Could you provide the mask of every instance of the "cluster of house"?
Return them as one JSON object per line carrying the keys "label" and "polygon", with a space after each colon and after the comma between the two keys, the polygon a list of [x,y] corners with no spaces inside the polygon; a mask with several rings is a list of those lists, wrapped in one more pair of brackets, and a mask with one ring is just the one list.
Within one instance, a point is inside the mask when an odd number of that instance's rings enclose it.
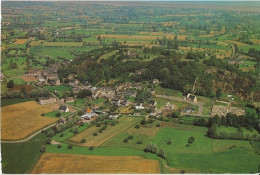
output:
{"label": "cluster of house", "polygon": [[[107,114],[107,113],[101,110],[93,108],[87,108],[86,110],[85,108],[83,115],[81,117],[81,122],[85,123],[88,122],[89,122],[97,117],[101,114]],[[109,114],[108,117],[110,119],[116,119],[122,114],[118,114],[114,113],[116,114]]]}
{"label": "cluster of house", "polygon": [[57,102],[57,99],[53,97],[40,97],[39,99],[39,103],[42,105],[53,103]]}
{"label": "cluster of house", "polygon": [[213,105],[212,112],[211,110],[211,115],[213,118],[216,114],[217,115],[221,117],[224,116],[225,118],[227,114],[230,113],[234,114],[238,116],[245,115],[245,110],[237,107],[232,107],[228,105],[229,106],[219,105]]}
{"label": "cluster of house", "polygon": [[141,83],[134,83],[136,84],[128,83],[123,83],[125,84],[121,84],[115,87],[108,87],[94,88],[96,87],[91,88],[92,93],[92,97],[93,99],[100,98],[107,98],[109,101],[111,105],[118,106],[127,106],[131,104],[133,104],[125,97],[136,97],[137,93],[136,89],[141,89],[142,87]]}
{"label": "cluster of house", "polygon": [[59,68],[60,68],[61,64],[59,63],[53,63],[55,64],[51,64],[47,69],[41,70],[43,69],[38,69],[28,70],[24,75],[24,76],[31,77],[37,77],[38,79],[37,85],[39,86],[46,85],[60,85],[61,83],[57,73]]}

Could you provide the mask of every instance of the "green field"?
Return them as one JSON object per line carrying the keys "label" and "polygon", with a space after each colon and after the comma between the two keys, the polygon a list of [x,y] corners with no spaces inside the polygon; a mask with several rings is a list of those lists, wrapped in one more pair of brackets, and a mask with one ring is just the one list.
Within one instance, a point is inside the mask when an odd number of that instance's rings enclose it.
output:
{"label": "green field", "polygon": [[[119,134],[130,127],[141,121],[142,118],[138,117],[125,117],[125,116],[118,119],[119,123],[114,126],[108,126],[102,133],[98,133],[98,129],[99,131],[100,127],[93,126],[85,130],[79,134],[75,136],[70,139],[71,142],[76,144],[80,144],[81,139],[86,139],[86,143],[82,145],[87,146],[91,146],[100,145],[102,144],[110,138],[111,138]],[[93,133],[96,132],[99,134],[97,136],[93,136]]]}
{"label": "green field", "polygon": [[[143,150],[148,143],[152,140],[152,137],[147,136],[138,134],[130,134],[129,132],[127,133],[124,132],[110,139],[101,145],[101,147],[120,147],[131,148],[141,150]],[[124,140],[125,139],[129,137],[127,136],[133,136],[133,139],[128,139],[128,141],[127,143],[123,142]],[[138,142],[139,140],[142,141],[142,144],[137,144],[137,140]]]}
{"label": "green field", "polygon": [[[5,76],[9,77],[13,77],[20,76],[24,75],[25,71],[26,63],[25,65],[26,61],[26,58],[24,57],[20,57],[16,58],[14,57],[10,57],[12,58],[7,58],[1,66],[3,72]],[[15,62],[16,63],[18,68],[12,69],[9,68],[9,66],[11,62]]]}
{"label": "green field", "polygon": [[40,151],[40,147],[45,144],[46,137],[42,134],[39,134],[32,139],[26,142],[20,143],[1,143],[2,163],[2,169],[3,173],[6,173],[11,174],[16,173],[20,174],[27,173],[29,174],[32,169],[39,158],[42,154]]}
{"label": "green field", "polygon": [[197,154],[168,154],[168,161],[170,165],[174,167],[185,168],[190,168],[201,171],[201,173],[243,173],[248,174],[251,172],[255,173],[258,172],[258,166],[260,159],[259,155],[256,154],[252,151],[245,149],[238,148],[234,148],[234,149],[227,150],[223,152],[213,153],[203,154],[205,153]]}
{"label": "green field", "polygon": [[51,47],[37,46],[33,46],[35,47],[30,48],[30,54],[32,54],[34,56],[42,57],[44,58],[48,56],[52,58],[53,59],[58,61],[57,57],[60,56],[60,57],[64,57],[67,59],[72,59],[76,56],[71,53],[73,52],[78,53],[76,54],[82,53],[85,51],[89,51],[95,48],[96,47]]}
{"label": "green field", "polygon": [[[52,137],[52,141],[53,140],[60,142],[64,141],[74,136],[75,135],[72,131],[71,133],[71,128],[69,128],[65,130],[60,133],[57,133],[56,135]],[[78,129],[79,133],[83,131],[91,125],[85,124],[83,125],[85,126],[79,126]],[[63,135],[62,137],[60,136],[62,133]]]}
{"label": "green field", "polygon": [[[228,126],[230,127],[220,126],[217,128],[217,131],[218,133],[222,131],[229,133],[237,133],[238,129],[234,127],[232,127]],[[251,136],[255,135],[257,136],[259,135],[258,131],[254,130],[256,129],[252,129],[252,131],[251,131],[245,128],[241,128],[241,129],[243,132],[244,136],[248,135],[247,134]]]}
{"label": "green field", "polygon": [[144,154],[144,152],[139,150],[128,148],[122,148],[114,147],[116,148],[104,147],[98,147],[93,150],[89,150],[88,147],[74,146],[73,145],[73,149],[69,149],[67,148],[68,144],[62,144],[62,146],[61,148],[57,148],[57,145],[48,145],[46,152],[51,153],[58,153],[75,154],[90,155],[94,155],[113,156],[140,156]]}
{"label": "green field", "polygon": [[183,96],[182,92],[176,90],[160,87],[162,86],[156,86],[155,91],[157,95],[161,95],[172,96],[181,97]]}
{"label": "green field", "polygon": [[74,102],[70,102],[67,104],[73,105],[79,107],[83,107],[85,102],[85,99],[74,99]]}
{"label": "green field", "polygon": [[[179,130],[171,128],[161,128],[159,132],[157,134],[153,139],[153,143],[157,144],[159,148],[164,148],[167,152],[174,153],[208,153],[212,152],[211,139],[207,137],[206,137],[204,133],[195,132],[191,131]],[[188,142],[188,138],[192,136],[196,139],[195,140],[191,145],[190,147],[185,147]],[[173,142],[169,145],[167,145],[168,140],[169,141]]]}

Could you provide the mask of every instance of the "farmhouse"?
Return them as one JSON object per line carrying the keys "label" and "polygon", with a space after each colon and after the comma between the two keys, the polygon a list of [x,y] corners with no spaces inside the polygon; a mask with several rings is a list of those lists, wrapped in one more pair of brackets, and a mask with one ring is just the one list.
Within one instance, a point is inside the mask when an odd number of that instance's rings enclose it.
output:
{"label": "farmhouse", "polygon": [[122,96],[118,96],[116,97],[111,100],[111,104],[117,106],[128,106],[129,104],[127,99],[126,99]]}
{"label": "farmhouse", "polygon": [[117,90],[117,95],[121,95],[126,96],[136,97],[137,92],[134,90],[119,90],[118,92]]}
{"label": "farmhouse", "polygon": [[71,79],[69,83],[70,86],[74,86],[79,84],[80,83],[79,80],[75,79]]}
{"label": "farmhouse", "polygon": [[110,114],[109,117],[109,119],[117,119],[118,118],[120,114]]}
{"label": "farmhouse", "polygon": [[142,103],[137,103],[135,107],[135,109],[140,110],[145,109]]}
{"label": "farmhouse", "polygon": [[186,100],[193,101],[191,102],[197,103],[197,97],[194,95],[189,93],[186,98]]}
{"label": "farmhouse", "polygon": [[42,105],[51,103],[55,103],[57,101],[56,98],[48,97],[42,97],[40,98],[39,99],[39,103]]}
{"label": "farmhouse", "polygon": [[72,97],[68,97],[63,101],[66,103],[74,102],[74,98]]}
{"label": "farmhouse", "polygon": [[82,90],[79,88],[73,88],[72,91],[75,95],[76,94],[80,92]]}
{"label": "farmhouse", "polygon": [[187,107],[183,109],[183,113],[192,113],[196,110],[195,109],[191,107]]}
{"label": "farmhouse", "polygon": [[105,97],[110,99],[113,98],[114,94],[115,96],[115,88],[103,87],[102,88],[98,88],[93,91],[92,94],[92,98],[94,98],[94,99],[98,97]]}
{"label": "farmhouse", "polygon": [[148,103],[148,107],[152,109],[156,109],[156,104],[157,104],[156,100],[150,100]]}
{"label": "farmhouse", "polygon": [[49,84],[52,85],[60,85],[60,79],[57,79],[53,80],[48,80]]}
{"label": "farmhouse", "polygon": [[54,80],[58,79],[58,75],[56,74],[48,74],[47,76],[46,74],[46,79],[50,80]]}
{"label": "farmhouse", "polygon": [[87,113],[83,115],[80,117],[83,119],[89,120],[97,116],[97,114],[95,113]]}
{"label": "farmhouse", "polygon": [[61,105],[58,110],[61,112],[69,112],[69,108],[65,105]]}
{"label": "farmhouse", "polygon": [[27,73],[26,71],[24,76],[30,77],[34,77],[41,76],[42,72],[40,69],[35,69],[33,70],[28,70]]}
{"label": "farmhouse", "polygon": [[135,74],[140,75],[147,69],[142,68],[144,69],[137,70],[136,69]]}
{"label": "farmhouse", "polygon": [[153,84],[159,84],[159,80],[157,79],[153,79]]}
{"label": "farmhouse", "polygon": [[174,110],[175,106],[173,103],[173,105],[168,102],[165,106],[163,110],[162,111],[164,116],[168,116],[167,115],[172,113]]}

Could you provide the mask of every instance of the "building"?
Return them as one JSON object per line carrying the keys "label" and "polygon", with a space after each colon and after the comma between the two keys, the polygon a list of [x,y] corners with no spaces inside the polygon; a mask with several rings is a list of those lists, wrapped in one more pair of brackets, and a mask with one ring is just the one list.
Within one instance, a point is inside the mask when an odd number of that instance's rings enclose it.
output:
{"label": "building", "polygon": [[61,112],[69,112],[69,108],[65,105],[61,105],[58,110]]}
{"label": "building", "polygon": [[73,88],[72,91],[75,95],[76,94],[80,92],[82,90],[79,88]]}
{"label": "building", "polygon": [[115,92],[115,88],[103,87],[101,88],[96,88],[92,93],[92,98],[94,98],[94,99],[99,97],[103,97],[108,98],[110,99],[114,97],[116,93]]}
{"label": "building", "polygon": [[29,70],[26,72],[25,72],[24,76],[30,77],[34,77],[41,76],[42,75],[42,71],[39,69],[35,69],[33,70]]}
{"label": "building", "polygon": [[74,102],[74,98],[72,97],[68,97],[63,101],[66,103]]}
{"label": "building", "polygon": [[191,113],[195,112],[195,109],[191,107],[187,107],[183,109],[183,113]]}
{"label": "building", "polygon": [[136,97],[137,91],[133,90],[119,90],[118,92],[117,90],[117,95],[121,95],[126,96]]}
{"label": "building", "polygon": [[153,79],[153,84],[159,84],[159,80],[157,79]]}
{"label": "building", "polygon": [[197,97],[195,95],[188,93],[187,98],[186,96],[186,100],[193,101],[191,102],[197,103]]}
{"label": "building", "polygon": [[39,103],[42,105],[46,104],[55,103],[57,101],[56,98],[50,97],[40,97],[39,99]]}
{"label": "building", "polygon": [[136,110],[141,110],[145,109],[142,103],[137,103],[135,107]]}
{"label": "building", "polygon": [[87,113],[83,115],[80,117],[83,119],[89,120],[97,116],[97,114],[95,113]]}
{"label": "building", "polygon": [[121,115],[119,114],[110,114],[109,117],[109,119],[116,119]]}
{"label": "building", "polygon": [[156,100],[150,100],[148,103],[148,107],[152,109],[156,109],[156,104],[157,104]]}

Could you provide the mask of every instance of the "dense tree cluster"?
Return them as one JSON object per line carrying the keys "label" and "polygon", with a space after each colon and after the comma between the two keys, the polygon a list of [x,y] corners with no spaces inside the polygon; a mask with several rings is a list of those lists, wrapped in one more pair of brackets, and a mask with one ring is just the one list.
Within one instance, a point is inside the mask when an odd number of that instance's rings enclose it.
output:
{"label": "dense tree cluster", "polygon": [[3,99],[20,98],[31,98],[46,97],[50,96],[50,92],[48,90],[37,88],[39,89],[34,89],[28,92],[27,92],[25,88],[24,89],[11,91],[3,93],[1,95]]}

